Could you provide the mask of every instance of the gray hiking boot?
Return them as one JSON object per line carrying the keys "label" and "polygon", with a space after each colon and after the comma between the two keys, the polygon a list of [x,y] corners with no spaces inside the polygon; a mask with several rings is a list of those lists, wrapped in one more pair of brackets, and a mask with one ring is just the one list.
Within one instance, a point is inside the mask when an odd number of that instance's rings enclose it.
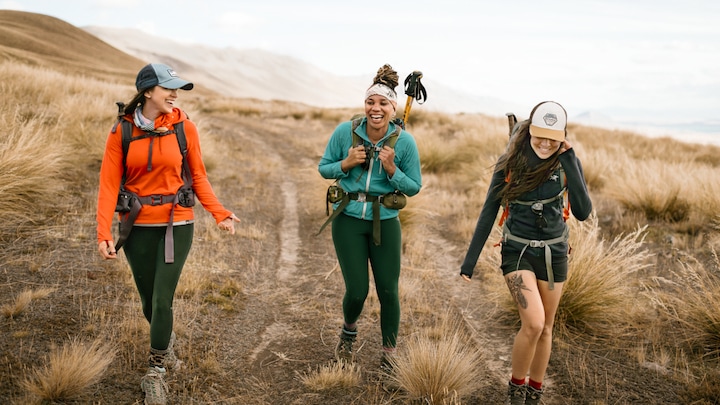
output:
{"label": "gray hiking boot", "polygon": [[150,367],[145,375],[141,380],[141,388],[145,394],[144,405],[165,405],[167,401],[168,386],[164,380],[165,370],[162,368],[154,367]]}
{"label": "gray hiking boot", "polygon": [[534,388],[531,386],[527,386],[527,390],[525,402],[526,405],[539,405],[541,401],[542,393],[543,395],[543,390],[538,390]]}
{"label": "gray hiking boot", "polygon": [[508,399],[506,402],[507,405],[524,405],[526,400],[526,393],[527,385],[519,385],[509,382],[508,385]]}
{"label": "gray hiking boot", "polygon": [[164,359],[162,363],[165,368],[169,370],[175,371],[179,370],[183,368],[183,362],[177,358],[174,350],[174,346],[176,339],[176,335],[174,331],[172,331],[168,347]]}
{"label": "gray hiking boot", "polygon": [[335,357],[337,361],[342,362],[349,363],[353,363],[354,361],[353,343],[356,341],[357,331],[348,331],[343,327],[339,337],[340,338],[335,350]]}

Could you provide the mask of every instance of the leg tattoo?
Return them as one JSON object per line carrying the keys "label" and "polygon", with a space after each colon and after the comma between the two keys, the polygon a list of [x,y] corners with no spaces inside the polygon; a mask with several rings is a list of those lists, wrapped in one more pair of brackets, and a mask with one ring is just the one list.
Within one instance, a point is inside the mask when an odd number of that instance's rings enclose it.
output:
{"label": "leg tattoo", "polygon": [[508,286],[512,297],[523,309],[527,309],[528,303],[522,292],[522,290],[530,291],[530,289],[524,285],[522,277],[518,274],[510,276],[507,281]]}

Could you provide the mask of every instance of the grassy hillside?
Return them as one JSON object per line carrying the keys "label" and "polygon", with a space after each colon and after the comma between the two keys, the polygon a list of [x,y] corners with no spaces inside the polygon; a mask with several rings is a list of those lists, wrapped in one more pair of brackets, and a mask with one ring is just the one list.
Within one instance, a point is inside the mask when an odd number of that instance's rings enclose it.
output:
{"label": "grassy hillside", "polygon": [[[461,287],[455,279],[485,196],[493,165],[508,140],[505,117],[428,113],[416,106],[408,126],[420,146],[424,189],[400,215],[404,230],[402,356],[403,394],[385,394],[370,376],[371,348],[362,353],[364,370],[333,369],[323,356],[332,351],[339,315],[340,281],[328,235],[313,236],[325,218],[324,193],[328,184],[316,174],[317,161],[334,126],[356,111],[320,109],[290,103],[224,98],[199,89],[182,94],[180,102],[198,124],[209,174],[218,195],[244,219],[236,239],[223,239],[208,216],[199,208],[196,241],[179,288],[176,304],[177,330],[189,370],[172,383],[177,403],[400,403],[419,399],[432,404],[492,403],[502,389],[494,385],[509,369],[495,349],[509,339],[518,321],[497,269],[499,259],[493,234],[481,257],[472,287]],[[114,102],[132,97],[135,73],[143,64],[64,22],[36,14],[0,11],[0,74],[3,78],[0,119],[5,134],[0,139],[0,223],[0,397],[19,404],[54,400],[69,403],[135,403],[140,396],[137,384],[145,359],[147,332],[125,262],[101,262],[96,252],[94,215],[98,172],[105,140],[116,113]],[[571,125],[568,133],[584,167],[596,212],[585,224],[571,219],[571,273],[559,311],[547,404],[584,403],[600,404],[655,403],[714,404],[720,396],[720,261],[715,253],[720,243],[720,149],[664,139],[648,139],[635,134]],[[287,241],[289,202],[295,203],[298,242]],[[363,321],[370,331],[377,318],[377,300],[370,297]],[[282,253],[296,242],[295,261]],[[378,346],[368,335],[367,347]]]}

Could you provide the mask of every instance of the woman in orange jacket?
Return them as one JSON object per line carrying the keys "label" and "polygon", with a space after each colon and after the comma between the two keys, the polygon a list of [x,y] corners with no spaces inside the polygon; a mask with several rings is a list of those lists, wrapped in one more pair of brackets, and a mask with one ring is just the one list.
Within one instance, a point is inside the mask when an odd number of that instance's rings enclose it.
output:
{"label": "woman in orange jacket", "polygon": [[[117,247],[113,241],[111,227],[121,186],[135,201],[139,211],[133,212],[131,228],[124,221],[126,240],[122,244],[140,296],[144,315],[150,325],[150,345],[149,368],[141,382],[146,404],[165,404],[167,387],[163,379],[167,368],[174,368],[180,365],[173,351],[174,340],[172,302],[179,277],[192,244],[194,216],[192,206],[195,196],[215,219],[220,229],[235,233],[234,223],[240,220],[219,202],[208,180],[206,170],[202,160],[197,128],[182,110],[175,106],[179,89],[192,90],[193,84],[178,77],[172,68],[166,65],[154,63],[141,68],[136,79],[137,94],[126,107],[120,119],[132,123],[132,139],[124,157],[121,125],[115,125],[107,139],[101,169],[97,213],[98,250],[103,259],[117,259]],[[183,178],[183,156],[174,130],[180,122],[183,126],[187,145],[186,162],[192,182],[191,203],[187,203],[180,190],[186,183]],[[129,214],[120,212],[120,219],[126,221]]]}

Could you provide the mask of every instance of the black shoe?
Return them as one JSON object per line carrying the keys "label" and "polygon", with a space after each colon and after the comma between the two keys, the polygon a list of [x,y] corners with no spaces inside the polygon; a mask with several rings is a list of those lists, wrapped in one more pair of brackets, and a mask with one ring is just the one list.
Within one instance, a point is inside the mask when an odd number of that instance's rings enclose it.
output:
{"label": "black shoe", "polygon": [[339,337],[340,338],[335,350],[335,357],[338,362],[344,362],[349,364],[354,362],[355,358],[353,350],[353,344],[356,339],[357,331],[348,331],[343,327]]}

